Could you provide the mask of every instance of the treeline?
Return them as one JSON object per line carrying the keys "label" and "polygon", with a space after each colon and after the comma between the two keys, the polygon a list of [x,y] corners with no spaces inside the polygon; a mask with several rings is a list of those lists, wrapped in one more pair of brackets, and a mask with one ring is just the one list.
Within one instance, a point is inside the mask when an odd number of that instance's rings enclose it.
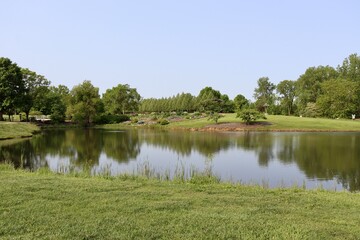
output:
{"label": "treeline", "polygon": [[198,96],[193,96],[188,93],[184,93],[168,98],[155,99],[153,98],[143,100],[139,109],[143,112],[194,111],[223,112],[237,112],[247,109],[255,109],[260,112],[278,115],[292,115],[308,117],[349,118],[353,115],[360,116],[360,57],[356,54],[352,54],[335,68],[330,66],[324,66],[310,67],[296,80],[284,80],[276,84],[272,83],[268,77],[262,77],[258,79],[257,86],[254,91],[254,103],[240,94],[236,96],[233,100],[230,100],[226,94],[222,94],[218,91],[208,87],[201,90]]}
{"label": "treeline", "polygon": [[200,91],[199,95],[195,97],[189,93],[182,93],[172,97],[166,98],[154,99],[156,98],[144,99],[142,100],[140,106],[140,112],[175,112],[179,113],[188,112],[220,112],[227,113],[234,112],[235,108],[234,101],[231,101],[226,94],[222,94],[218,91],[210,87],[206,87]]}
{"label": "treeline", "polygon": [[268,77],[262,77],[257,82],[257,86],[254,91],[254,103],[239,93],[234,99],[229,99],[228,95],[222,93],[210,87],[203,88],[196,97],[189,93],[180,93],[172,97],[156,99],[157,98],[142,99],[137,90],[126,84],[120,84],[108,90],[101,96],[97,87],[93,86],[91,82],[87,80],[71,89],[63,85],[51,86],[51,82],[41,75],[26,68],[22,68],[7,58],[0,58],[0,120],[4,120],[3,115],[11,116],[15,114],[22,114],[24,121],[29,121],[29,115],[47,115],[55,122],[62,122],[68,119],[72,121],[84,124],[120,122],[129,119],[125,114],[135,113],[188,112],[230,113],[243,111],[245,109],[253,109],[271,114],[296,115],[311,117],[350,118],[353,114],[360,115],[360,57],[356,54],[352,54],[335,68],[330,66],[309,67],[297,80],[283,80],[276,85],[272,83]]}
{"label": "treeline", "polygon": [[267,77],[258,79],[258,86],[255,90],[254,96],[256,100],[255,105],[258,110],[265,111],[266,107],[269,113],[274,114],[297,115],[309,117],[346,118],[351,118],[353,115],[360,116],[360,57],[356,54],[351,54],[349,57],[345,58],[343,62],[336,67],[327,66],[309,67],[296,81],[286,80],[282,81],[276,85],[270,82]]}
{"label": "treeline", "polygon": [[30,121],[29,115],[45,115],[50,116],[51,120],[56,123],[60,123],[68,119],[72,121],[86,125],[93,123],[111,123],[124,121],[129,119],[124,113],[136,112],[140,103],[141,98],[135,89],[126,84],[124,85],[120,84],[108,90],[100,97],[98,88],[93,86],[91,82],[86,80],[82,83],[75,86],[70,90],[65,85],[51,86],[51,82],[41,75],[26,68],[22,68],[7,58],[0,58],[0,120],[4,120],[3,115],[8,115],[10,120],[12,115],[17,114],[24,117],[19,120]]}

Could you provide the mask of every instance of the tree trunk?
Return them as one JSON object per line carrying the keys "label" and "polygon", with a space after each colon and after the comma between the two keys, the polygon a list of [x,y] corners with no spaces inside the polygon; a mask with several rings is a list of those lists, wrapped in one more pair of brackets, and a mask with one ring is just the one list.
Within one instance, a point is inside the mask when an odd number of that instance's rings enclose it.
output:
{"label": "tree trunk", "polygon": [[26,114],[26,122],[29,122],[29,112],[25,112]]}
{"label": "tree trunk", "polygon": [[0,121],[4,121],[3,114],[2,110],[1,112],[0,110]]}

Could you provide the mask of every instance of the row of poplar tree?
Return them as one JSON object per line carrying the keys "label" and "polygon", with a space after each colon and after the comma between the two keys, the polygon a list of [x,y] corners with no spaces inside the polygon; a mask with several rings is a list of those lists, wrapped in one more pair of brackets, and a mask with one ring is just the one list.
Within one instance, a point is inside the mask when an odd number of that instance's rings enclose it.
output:
{"label": "row of poplar tree", "polygon": [[284,80],[275,85],[266,77],[261,77],[257,82],[257,86],[254,91],[254,103],[239,93],[233,100],[211,87],[204,87],[197,96],[187,93],[180,93],[175,96],[164,98],[154,98],[142,99],[137,90],[126,84],[120,84],[108,90],[101,96],[97,87],[93,86],[91,82],[87,80],[71,89],[63,85],[54,86],[43,76],[26,68],[22,68],[7,58],[0,58],[0,120],[3,120],[3,115],[24,114],[24,120],[29,121],[30,113],[49,115],[54,122],[62,122],[67,119],[86,124],[94,122],[103,123],[124,120],[124,115],[129,113],[170,112],[215,112],[220,113],[237,112],[246,109],[253,109],[271,114],[298,115],[312,117],[349,118],[353,114],[360,115],[360,57],[356,54],[352,54],[336,67],[327,66],[310,67],[296,80]]}
{"label": "row of poplar tree", "polygon": [[139,110],[146,112],[160,112],[175,111],[179,112],[186,111],[190,112],[194,111],[227,112],[237,112],[249,108],[258,110],[260,112],[266,112],[270,114],[283,115],[293,115],[311,117],[346,118],[350,118],[353,114],[360,115],[360,57],[356,54],[352,54],[335,68],[328,65],[326,66],[309,67],[297,80],[284,80],[276,84],[272,83],[268,77],[262,77],[258,79],[257,86],[254,91],[254,102],[252,102],[239,93],[232,101],[225,93],[224,95],[208,86],[201,90],[198,96],[193,96],[188,93],[183,93],[172,97],[156,99],[152,98],[143,100]]}

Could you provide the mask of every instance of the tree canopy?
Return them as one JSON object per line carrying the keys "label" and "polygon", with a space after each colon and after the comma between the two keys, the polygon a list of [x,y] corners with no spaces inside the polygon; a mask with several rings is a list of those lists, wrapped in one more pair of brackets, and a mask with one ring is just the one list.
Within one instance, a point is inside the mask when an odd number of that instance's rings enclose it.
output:
{"label": "tree canopy", "polygon": [[1,57],[0,60],[0,120],[3,120],[3,113],[11,114],[15,111],[16,107],[20,105],[21,98],[25,93],[25,85],[23,79],[23,77],[20,66],[19,68],[16,63],[13,63],[10,59]]}
{"label": "tree canopy", "polygon": [[272,83],[268,77],[262,77],[257,80],[257,86],[254,90],[254,102],[245,98],[243,94],[239,94],[233,99],[209,86],[203,87],[196,97],[190,93],[179,93],[170,97],[142,99],[136,88],[131,87],[127,84],[119,84],[109,89],[100,97],[98,88],[93,86],[91,82],[86,80],[82,83],[73,87],[71,91],[65,85],[53,86],[46,77],[27,68],[22,68],[8,58],[0,57],[0,120],[7,115],[11,116],[16,113],[23,113],[28,121],[31,113],[47,115],[55,122],[62,122],[68,119],[86,125],[90,124],[100,118],[102,122],[116,122],[127,119],[123,114],[150,113],[181,114],[192,112],[206,113],[210,116],[218,117],[217,113],[241,112],[248,109],[256,109],[261,112],[266,112],[272,114],[301,115],[314,117],[349,118],[354,114],[360,117],[360,58],[356,53],[348,56],[336,68],[322,65],[310,67],[295,80],[283,80],[276,84]]}
{"label": "tree canopy", "polygon": [[105,94],[103,94],[103,100],[106,113],[107,112],[113,114],[124,114],[127,112],[134,112],[138,111],[139,106],[141,98],[141,96],[140,96],[135,88],[132,88],[127,84],[124,85],[120,84],[110,89],[106,90]]}
{"label": "tree canopy", "polygon": [[281,104],[285,110],[287,115],[291,115],[293,112],[293,108],[295,96],[296,92],[295,94],[296,87],[295,89],[295,82],[290,80],[282,80],[276,87],[277,92],[281,95],[280,96]]}
{"label": "tree canopy", "polygon": [[45,114],[50,114],[51,107],[45,96],[48,94],[49,90],[50,82],[43,75],[39,75],[35,72],[28,70],[30,69],[24,68],[26,69],[21,69],[24,83],[25,85],[25,93],[22,99],[22,105],[21,109],[26,115],[26,120],[29,120],[28,116],[30,111],[33,107],[37,109]]}
{"label": "tree canopy", "polygon": [[273,105],[275,100],[274,91],[276,87],[275,84],[271,83],[268,77],[260,77],[257,82],[258,86],[254,91],[254,97],[256,100],[255,104],[258,110],[262,112],[266,111],[268,107]]}
{"label": "tree canopy", "polygon": [[74,86],[70,93],[70,104],[69,113],[72,117],[74,121],[80,123],[84,125],[88,125],[93,122],[96,115],[101,107],[100,95],[99,94],[99,89],[93,86],[91,82],[86,80],[81,84]]}

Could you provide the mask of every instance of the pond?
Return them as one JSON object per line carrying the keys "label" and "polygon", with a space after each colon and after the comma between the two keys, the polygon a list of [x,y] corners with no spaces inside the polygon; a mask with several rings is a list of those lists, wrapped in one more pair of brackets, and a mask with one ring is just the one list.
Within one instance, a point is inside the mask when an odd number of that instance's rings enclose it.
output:
{"label": "pond", "polygon": [[218,177],[223,181],[240,182],[246,184],[255,184],[270,188],[298,186],[309,188],[322,188],[332,190],[341,190],[360,191],[360,133],[299,133],[277,132],[227,132],[221,133],[209,132],[163,131],[146,129],[132,130],[71,129],[45,130],[42,135],[37,135],[30,139],[6,141],[0,141],[0,162],[11,162],[18,168],[24,168],[34,170],[45,167],[58,172],[78,171],[88,169],[94,174],[103,173],[114,175],[125,173],[134,174],[144,173],[169,178],[176,176],[188,177],[195,172],[210,173]]}

